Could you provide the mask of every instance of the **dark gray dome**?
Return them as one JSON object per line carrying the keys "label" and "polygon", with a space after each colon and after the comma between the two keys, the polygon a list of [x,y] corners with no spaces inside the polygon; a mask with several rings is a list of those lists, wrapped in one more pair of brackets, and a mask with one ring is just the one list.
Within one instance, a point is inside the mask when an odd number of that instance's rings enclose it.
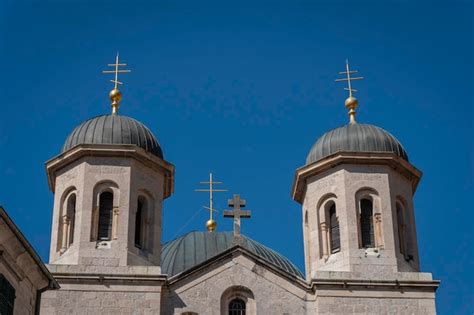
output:
{"label": "dark gray dome", "polygon": [[163,154],[160,146],[156,138],[148,128],[140,122],[127,116],[117,115],[105,115],[92,118],[82,123],[73,130],[66,140],[61,152],[64,152],[79,144],[130,144],[138,146],[158,157],[163,158]]}
{"label": "dark gray dome", "polygon": [[371,125],[354,123],[356,124],[350,124],[331,130],[318,139],[311,149],[306,160],[306,164],[310,164],[338,152],[387,152],[392,153],[408,161],[408,157],[407,153],[399,141],[388,132],[381,128]]}
{"label": "dark gray dome", "polygon": [[[176,275],[210,259],[215,256],[234,246],[233,238],[233,232],[203,232],[193,231],[173,240],[163,244],[161,252],[161,263],[162,273],[172,276]],[[247,237],[242,235],[243,241],[241,245],[246,249],[274,266],[300,278],[304,278],[303,274],[285,257],[265,246]]]}

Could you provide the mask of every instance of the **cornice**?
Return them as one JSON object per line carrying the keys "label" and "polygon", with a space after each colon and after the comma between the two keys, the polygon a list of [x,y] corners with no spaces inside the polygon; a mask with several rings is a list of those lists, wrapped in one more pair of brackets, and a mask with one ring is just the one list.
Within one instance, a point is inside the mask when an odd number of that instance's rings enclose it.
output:
{"label": "cornice", "polygon": [[139,282],[142,284],[149,283],[147,284],[162,285],[166,280],[166,275],[132,274],[106,274],[94,273],[62,272],[53,272],[52,274],[57,281],[61,283],[69,283],[86,282],[90,284],[118,283],[121,284],[131,284]]}
{"label": "cornice", "polygon": [[417,289],[424,288],[429,290],[436,291],[440,284],[440,281],[436,280],[375,280],[353,279],[327,279],[317,278],[311,280],[309,284],[312,290],[315,291],[319,289],[330,289],[336,287],[347,289],[352,288],[378,289],[379,290],[383,288],[390,289],[400,289],[398,290]]}
{"label": "cornice", "polygon": [[338,152],[318,161],[302,167],[296,170],[291,192],[292,198],[302,205],[306,188],[306,180],[310,177],[320,174],[323,172],[342,164],[353,165],[386,165],[400,173],[411,182],[413,193],[415,192],[422,175],[422,172],[405,160],[391,153],[377,152]]}
{"label": "cornice", "polygon": [[175,169],[174,165],[154,155],[135,145],[123,145],[109,144],[105,145],[89,144],[80,144],[63,153],[60,154],[46,162],[46,169],[50,190],[54,192],[55,184],[56,172],[76,161],[84,157],[109,157],[132,158],[157,171],[163,174],[165,178],[164,193],[163,195],[165,199],[170,196],[174,189],[174,175]]}

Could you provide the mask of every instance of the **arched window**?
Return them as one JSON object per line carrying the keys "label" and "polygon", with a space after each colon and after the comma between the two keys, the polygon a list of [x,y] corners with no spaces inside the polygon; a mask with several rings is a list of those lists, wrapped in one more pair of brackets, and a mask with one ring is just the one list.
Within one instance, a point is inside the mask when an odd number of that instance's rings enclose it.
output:
{"label": "arched window", "polygon": [[245,301],[239,298],[235,298],[229,302],[229,315],[245,315],[246,313],[246,305]]}
{"label": "arched window", "polygon": [[221,299],[221,310],[220,315],[245,315],[243,314],[251,315],[255,315],[257,312],[256,308],[256,304],[254,295],[251,290],[245,287],[241,286],[231,286],[225,290],[222,294]]}
{"label": "arched window", "polygon": [[144,213],[143,204],[142,200],[139,199],[137,202],[137,209],[135,217],[135,246],[138,248],[142,249],[144,244],[143,229],[144,231]]}
{"label": "arched window", "polygon": [[68,193],[62,206],[61,213],[59,217],[58,234],[58,250],[61,254],[65,252],[72,244],[74,240],[75,221],[76,209],[76,193]]}
{"label": "arched window", "polygon": [[371,248],[375,247],[374,234],[373,210],[373,204],[371,200],[367,199],[360,199],[360,224],[361,246],[363,248]]}
{"label": "arched window", "polygon": [[67,209],[66,213],[68,221],[68,229],[67,235],[68,233],[67,242],[67,246],[65,247],[68,247],[73,244],[74,238],[75,223],[76,205],[76,195],[72,194],[68,199],[67,205]]}
{"label": "arched window", "polygon": [[112,223],[113,215],[113,194],[110,192],[104,192],[100,194],[99,201],[99,210],[98,231],[98,235],[97,239],[100,241],[105,240],[110,240],[111,238]]}
{"label": "arched window", "polygon": [[331,253],[335,253],[339,251],[340,251],[340,235],[339,224],[338,219],[336,215],[336,207],[334,203],[330,206],[329,213],[329,221],[330,225],[329,229],[330,237]]}
{"label": "arched window", "polygon": [[402,255],[406,256],[406,236],[405,238],[406,229],[404,217],[404,210],[401,205],[397,201],[396,206],[397,222],[398,230],[399,250]]}

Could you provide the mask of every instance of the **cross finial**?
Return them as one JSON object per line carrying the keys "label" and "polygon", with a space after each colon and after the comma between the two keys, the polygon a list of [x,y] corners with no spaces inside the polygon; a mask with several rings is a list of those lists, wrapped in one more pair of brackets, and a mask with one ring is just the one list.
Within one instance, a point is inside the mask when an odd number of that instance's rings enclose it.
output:
{"label": "cross finial", "polygon": [[233,198],[234,199],[229,199],[228,202],[228,206],[233,208],[235,210],[225,210],[224,213],[224,217],[233,217],[234,219],[234,237],[239,237],[240,235],[240,225],[241,227],[240,219],[243,218],[250,218],[251,216],[251,211],[249,210],[242,210],[240,209],[246,206],[246,201],[240,198],[240,195],[234,193]]}
{"label": "cross finial", "polygon": [[345,74],[347,78],[337,79],[334,81],[338,82],[347,81],[348,87],[343,89],[349,91],[349,97],[345,100],[345,105],[349,110],[350,124],[355,123],[355,117],[356,113],[355,109],[357,108],[358,104],[357,98],[353,97],[353,92],[357,92],[357,90],[352,88],[352,81],[361,80],[364,78],[362,77],[351,77],[351,73],[352,74],[358,73],[358,71],[352,70],[350,70],[348,61],[346,58],[346,71],[340,72],[338,73],[341,74]]}
{"label": "cross finial", "polygon": [[116,59],[114,64],[109,64],[106,66],[113,67],[114,67],[114,70],[106,70],[102,71],[102,73],[107,74],[114,74],[114,79],[110,81],[114,84],[114,88],[110,91],[109,96],[112,102],[111,107],[112,105],[112,111],[113,115],[118,113],[119,104],[121,100],[122,96],[121,92],[118,89],[118,85],[122,85],[124,83],[118,80],[118,74],[121,73],[127,73],[131,72],[131,70],[121,69],[119,69],[119,67],[126,66],[128,65],[125,63],[119,63],[119,54],[117,51]]}
{"label": "cross finial", "polygon": [[217,223],[213,218],[213,212],[217,212],[217,210],[213,208],[213,193],[216,192],[225,192],[228,190],[222,189],[216,189],[215,190],[214,185],[218,184],[222,184],[222,182],[213,181],[213,175],[211,171],[209,174],[209,181],[205,182],[200,182],[200,184],[202,184],[209,185],[209,189],[197,189],[194,191],[201,192],[209,192],[209,207],[205,206],[203,207],[208,210],[209,210],[209,214],[210,218],[209,219],[206,223],[206,227],[209,232],[213,232],[216,228],[217,227]]}

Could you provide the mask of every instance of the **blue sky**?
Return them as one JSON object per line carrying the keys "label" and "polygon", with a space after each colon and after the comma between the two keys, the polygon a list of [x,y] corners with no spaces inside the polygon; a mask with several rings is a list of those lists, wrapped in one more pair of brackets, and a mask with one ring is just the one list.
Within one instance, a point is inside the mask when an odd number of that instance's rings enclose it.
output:
{"label": "blue sky", "polygon": [[[122,113],[144,122],[158,137],[167,161],[176,165],[175,194],[164,203],[164,241],[191,230],[203,230],[207,214],[199,208],[206,203],[206,196],[193,191],[211,170],[230,192],[216,197],[217,208],[223,209],[232,193],[240,193],[252,211],[252,219],[243,221],[243,233],[285,255],[303,270],[303,250],[300,206],[290,198],[290,190],[295,169],[303,165],[309,149],[320,135],[347,122],[343,86],[333,83],[347,58],[366,80],[355,83],[360,104],[358,121],[382,127],[396,136],[408,151],[412,163],[425,173],[415,195],[415,210],[422,269],[442,281],[436,298],[439,314],[472,314],[474,264],[472,227],[474,162],[473,145],[473,8],[471,2],[315,2],[237,2],[224,4],[216,2],[138,2],[46,1],[40,2],[0,1],[0,58],[2,66],[0,83],[0,201],[43,258],[48,260],[53,194],[48,190],[44,162],[58,154],[69,132],[84,119],[110,112],[107,95],[111,85],[101,72],[118,51],[134,72],[124,77]],[[219,216],[219,230],[231,230],[231,221]],[[183,226],[198,211],[195,219]]]}

